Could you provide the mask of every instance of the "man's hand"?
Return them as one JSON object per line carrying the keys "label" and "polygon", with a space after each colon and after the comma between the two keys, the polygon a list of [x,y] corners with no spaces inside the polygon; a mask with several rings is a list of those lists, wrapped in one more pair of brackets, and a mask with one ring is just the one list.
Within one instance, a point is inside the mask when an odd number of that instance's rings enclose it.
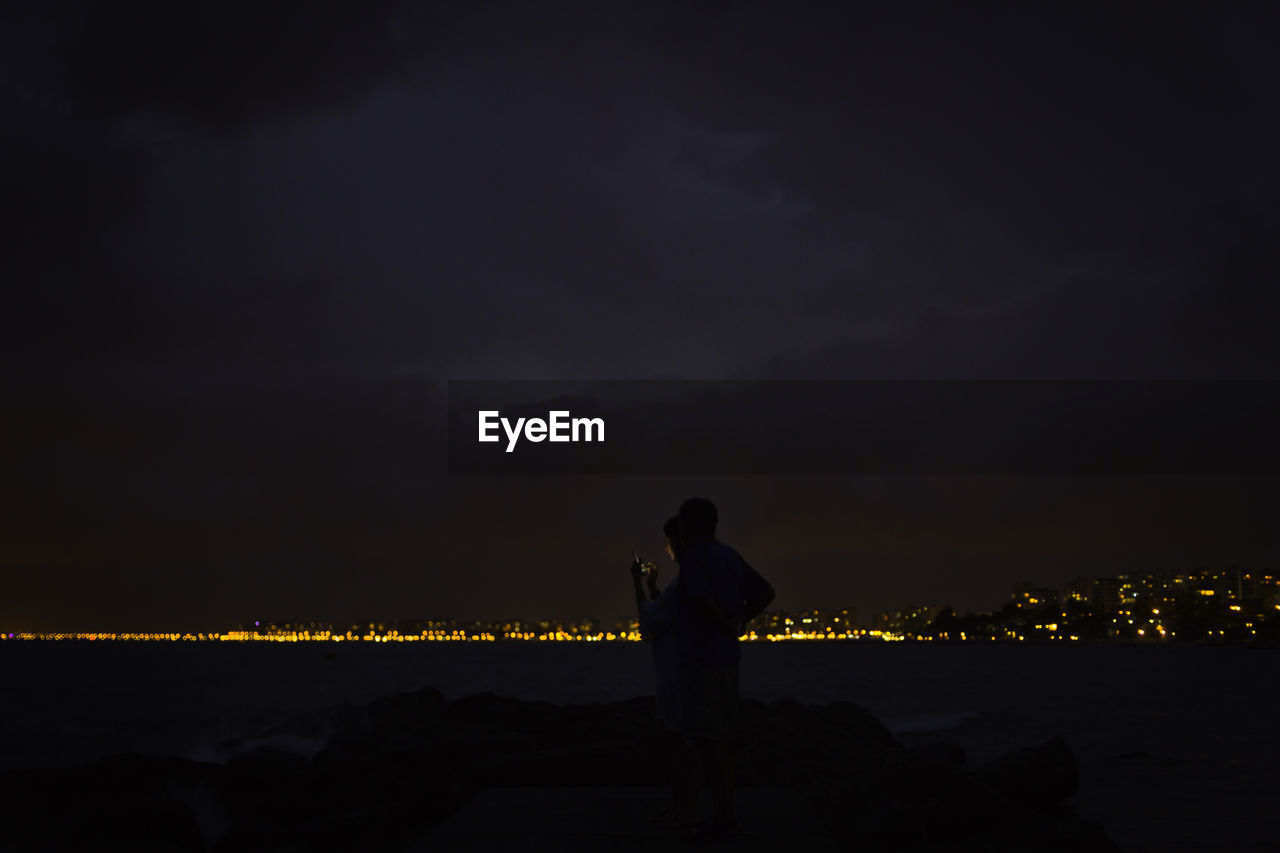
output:
{"label": "man's hand", "polygon": [[659,593],[658,582],[658,568],[655,564],[645,576],[648,587],[652,597],[656,597]]}

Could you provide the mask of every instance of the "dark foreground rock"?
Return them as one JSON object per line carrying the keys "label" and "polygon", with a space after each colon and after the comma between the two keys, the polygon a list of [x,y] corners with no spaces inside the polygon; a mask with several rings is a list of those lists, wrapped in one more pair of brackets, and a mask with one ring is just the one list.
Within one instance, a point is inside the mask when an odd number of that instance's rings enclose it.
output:
{"label": "dark foreground rock", "polygon": [[[124,849],[186,852],[401,850],[453,813],[482,788],[493,786],[661,786],[669,783],[663,739],[654,722],[652,698],[604,704],[558,706],[480,693],[449,703],[431,687],[358,706],[346,705],[300,717],[271,733],[325,736],[325,746],[311,757],[268,746],[235,753],[224,765],[140,755],[116,756],[74,768],[11,770],[0,775],[0,850]],[[736,779],[739,786],[792,786],[808,799],[834,839],[848,850],[867,851],[1116,851],[1099,826],[1077,819],[1067,802],[1079,783],[1074,755],[1062,738],[1016,750],[982,767],[970,768],[963,747],[947,742],[904,749],[874,715],[848,702],[813,707],[785,699],[769,704],[746,700],[734,746]]]}

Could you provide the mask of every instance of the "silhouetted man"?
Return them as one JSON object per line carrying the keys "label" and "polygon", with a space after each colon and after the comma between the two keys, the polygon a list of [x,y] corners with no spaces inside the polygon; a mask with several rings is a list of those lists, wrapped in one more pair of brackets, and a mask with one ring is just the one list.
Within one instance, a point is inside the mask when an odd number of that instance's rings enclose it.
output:
{"label": "silhouetted man", "polygon": [[[672,796],[671,804],[653,819],[653,823],[673,828],[688,828],[696,822],[697,757],[683,730],[679,648],[676,625],[680,604],[678,575],[661,592],[657,587],[657,565],[646,575],[637,560],[632,571],[641,635],[652,647],[656,678],[655,702],[657,719],[662,723],[671,768]],[[672,517],[663,525],[667,556],[679,567],[681,544],[678,517]],[[642,575],[649,585],[647,595],[641,579]]]}
{"label": "silhouetted man", "polygon": [[677,640],[680,652],[682,709],[686,734],[693,739],[703,763],[714,806],[714,823],[693,834],[711,838],[732,836],[738,829],[733,799],[732,768],[729,739],[739,700],[739,639],[744,623],[762,612],[776,596],[771,585],[732,548],[714,539],[718,516],[715,505],[706,498],[693,497],[683,502],[678,515],[682,545],[679,584],[681,603],[677,617]]}

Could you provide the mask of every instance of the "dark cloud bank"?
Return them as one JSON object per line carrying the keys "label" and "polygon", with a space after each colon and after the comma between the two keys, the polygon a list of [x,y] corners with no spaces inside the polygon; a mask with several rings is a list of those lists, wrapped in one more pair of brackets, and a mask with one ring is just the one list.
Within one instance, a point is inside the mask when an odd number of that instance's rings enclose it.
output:
{"label": "dark cloud bank", "polygon": [[990,607],[1018,580],[1231,563],[1276,565],[1272,477],[469,478],[444,476],[444,383],[451,379],[1235,379],[1277,379],[1275,51],[1273,13],[1214,4],[1151,16],[1072,4],[1052,10],[896,7],[870,13],[762,4],[314,4],[27,4],[8,7],[3,20],[3,279],[0,561],[6,580],[0,623],[5,629],[218,627],[246,618],[626,612],[621,572],[633,543],[656,555],[660,522],[685,495],[705,492],[723,504],[724,534],[778,581],[779,606],[855,605],[861,612],[923,600]]}

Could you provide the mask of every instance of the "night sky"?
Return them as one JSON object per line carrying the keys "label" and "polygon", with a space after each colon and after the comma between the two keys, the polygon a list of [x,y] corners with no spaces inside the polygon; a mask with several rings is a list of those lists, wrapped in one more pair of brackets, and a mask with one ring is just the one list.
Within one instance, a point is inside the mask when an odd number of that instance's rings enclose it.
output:
{"label": "night sky", "polygon": [[1213,4],[1146,12],[1070,3],[1055,11],[898,3],[867,11],[724,3],[261,4],[244,2],[111,4],[9,3],[0,22],[4,239],[0,254],[0,628],[7,630],[209,630],[248,620],[628,614],[630,549],[661,557],[661,524],[686,496],[704,493],[721,506],[721,535],[776,585],[778,608],[854,607],[864,621],[877,609],[946,601],[960,609],[997,607],[1020,579],[1058,585],[1078,575],[1218,565],[1280,566],[1277,477],[519,477],[445,476],[444,383],[451,379],[1197,379],[1280,378],[1278,65],[1275,13]]}

